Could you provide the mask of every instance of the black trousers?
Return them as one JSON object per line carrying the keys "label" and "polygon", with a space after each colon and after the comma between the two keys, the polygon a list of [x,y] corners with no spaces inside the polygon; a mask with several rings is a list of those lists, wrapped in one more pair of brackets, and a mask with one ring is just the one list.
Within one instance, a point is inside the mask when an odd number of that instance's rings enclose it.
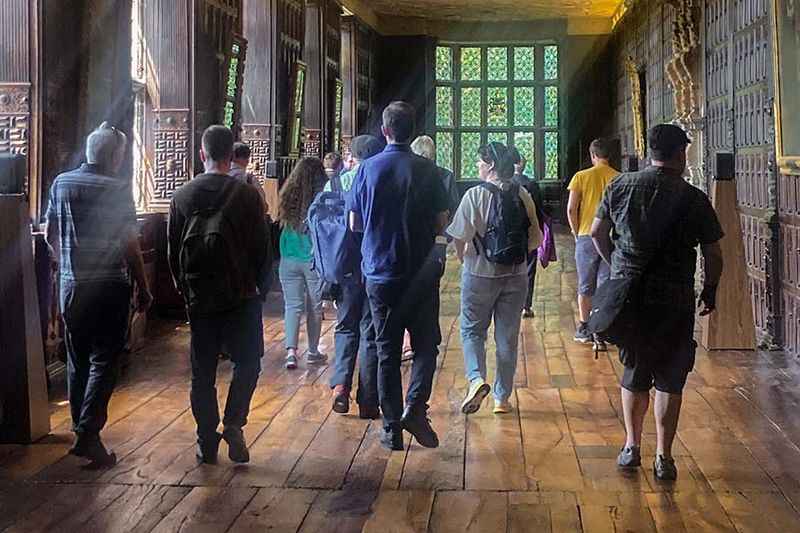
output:
{"label": "black trousers", "polygon": [[191,394],[191,408],[196,421],[198,441],[211,440],[216,434],[220,420],[216,386],[218,355],[224,353],[230,355],[234,367],[225,407],[223,425],[240,428],[246,425],[251,401],[260,372],[260,360],[264,353],[262,307],[260,299],[254,298],[231,311],[211,316],[190,316],[192,381]]}
{"label": "black trousers", "polygon": [[385,429],[399,430],[403,409],[403,392],[401,370],[401,361],[404,330],[409,331],[415,356],[412,364],[411,379],[405,401],[406,406],[414,410],[427,410],[432,387],[441,336],[439,321],[439,286],[440,267],[424,268],[414,281],[380,282],[367,281],[367,292],[371,309],[378,353],[378,391]]}
{"label": "black trousers", "polygon": [[80,436],[96,437],[106,424],[108,404],[118,377],[119,359],[126,342],[131,296],[131,286],[123,282],[99,282],[81,283],[63,282],[61,288],[61,306],[66,332],[68,395],[73,423],[73,431]]}

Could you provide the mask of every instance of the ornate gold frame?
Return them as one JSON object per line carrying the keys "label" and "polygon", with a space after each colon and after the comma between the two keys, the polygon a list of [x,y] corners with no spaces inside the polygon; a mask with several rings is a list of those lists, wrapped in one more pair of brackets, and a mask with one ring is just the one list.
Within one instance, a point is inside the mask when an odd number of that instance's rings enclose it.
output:
{"label": "ornate gold frame", "polygon": [[645,140],[644,136],[645,124],[641,99],[641,86],[638,67],[632,57],[628,56],[625,63],[626,70],[631,86],[631,102],[633,117],[634,139],[634,146],[637,157],[641,160],[646,157]]}
{"label": "ornate gold frame", "polygon": [[[782,106],[782,83],[780,53],[781,38],[779,34],[781,29],[780,13],[784,0],[773,0],[772,4],[773,40],[773,69],[775,89],[774,108],[775,142],[777,163],[781,174],[800,174],[800,154],[784,154],[783,136]],[[800,9],[800,2],[798,2],[798,9]]]}

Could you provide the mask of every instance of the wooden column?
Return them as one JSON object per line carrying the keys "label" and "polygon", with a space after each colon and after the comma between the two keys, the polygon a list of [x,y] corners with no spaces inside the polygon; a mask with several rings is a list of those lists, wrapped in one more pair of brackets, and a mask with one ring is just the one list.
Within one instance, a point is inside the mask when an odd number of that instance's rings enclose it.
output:
{"label": "wooden column", "polygon": [[305,40],[303,52],[303,61],[307,64],[303,122],[304,127],[303,154],[307,156],[322,157],[323,145],[322,135],[325,124],[326,99],[325,94],[325,76],[326,72],[325,57],[325,23],[324,19],[326,0],[306,0],[305,9]]}
{"label": "wooden column", "polygon": [[0,15],[0,153],[13,153],[25,155],[28,161],[28,178],[26,183],[31,217],[37,220],[41,200],[39,142],[40,119],[39,102],[39,45],[38,38],[39,0],[4,0]]}
{"label": "wooden column", "polygon": [[280,151],[281,126],[277,123],[278,85],[286,82],[279,52],[280,38],[279,24],[280,0],[243,0],[243,34],[248,43],[248,57],[245,67],[242,103],[242,123],[241,140],[249,145],[251,149],[250,171],[269,194],[268,204],[271,216],[275,217],[277,184],[277,178],[274,171],[275,165],[271,163]]}
{"label": "wooden column", "polygon": [[342,17],[341,34],[341,77],[343,85],[342,118],[342,155],[346,160],[350,153],[350,147],[353,137],[358,135],[358,127],[359,76],[358,67],[359,63],[358,50],[358,20],[352,16]]}
{"label": "wooden column", "polygon": [[[192,79],[193,52],[191,47],[193,28],[193,0],[152,0],[153,5],[145,11],[145,24],[147,52],[154,62],[155,80],[157,96],[153,111],[152,132],[154,160],[152,209],[156,211],[167,211],[174,190],[191,179],[193,170],[194,143],[192,137],[193,124]],[[212,73],[209,77],[211,84],[217,81],[217,73]]]}

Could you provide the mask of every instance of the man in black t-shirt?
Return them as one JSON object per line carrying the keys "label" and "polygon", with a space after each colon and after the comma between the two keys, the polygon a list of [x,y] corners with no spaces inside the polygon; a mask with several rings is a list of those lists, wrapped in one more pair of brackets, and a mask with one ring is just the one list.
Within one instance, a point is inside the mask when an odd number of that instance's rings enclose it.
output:
{"label": "man in black t-shirt", "polygon": [[611,279],[640,278],[640,315],[639,340],[621,348],[621,359],[626,363],[621,385],[627,440],[617,460],[621,467],[635,467],[641,464],[640,450],[643,421],[648,408],[650,388],[656,387],[655,406],[657,449],[654,469],[657,479],[674,480],[677,474],[671,450],[677,427],[683,388],[694,363],[696,344],[693,339],[694,319],[694,282],[697,245],[701,247],[705,263],[705,283],[700,299],[704,314],[714,312],[717,286],[722,272],[722,257],[719,242],[723,235],[719,221],[706,195],[686,182],[682,177],[686,164],[686,148],[690,141],[682,129],[674,125],[664,124],[653,127],[647,135],[653,165],[640,172],[622,174],[609,184],[597,212],[592,229],[592,236],[599,252],[611,268]]}

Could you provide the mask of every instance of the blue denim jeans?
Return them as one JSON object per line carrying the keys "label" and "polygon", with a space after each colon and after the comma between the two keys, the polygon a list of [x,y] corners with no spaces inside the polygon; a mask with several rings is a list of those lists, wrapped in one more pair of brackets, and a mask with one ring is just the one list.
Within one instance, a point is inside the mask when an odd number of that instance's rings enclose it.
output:
{"label": "blue denim jeans", "polygon": [[330,381],[331,388],[341,385],[345,386],[349,391],[352,387],[353,378],[357,356],[359,364],[359,384],[357,394],[357,401],[359,405],[378,408],[377,376],[378,360],[372,316],[365,285],[360,277],[347,280],[340,284],[340,295],[337,301],[337,323],[335,331],[335,344],[336,356],[333,374]]}
{"label": "blue denim jeans", "polygon": [[316,271],[313,270],[311,262],[301,262],[283,258],[280,262],[279,269],[279,276],[282,288],[285,305],[285,347],[297,349],[300,323],[304,312],[306,313],[308,344],[308,352],[314,354],[318,353],[322,322],[322,283]]}
{"label": "blue denim jeans", "polygon": [[494,397],[498,400],[507,400],[511,395],[516,367],[521,314],[527,293],[528,279],[526,275],[497,278],[490,278],[474,276],[465,271],[462,275],[461,298],[461,333],[466,377],[470,382],[479,378],[486,379],[486,344],[488,327],[494,318],[496,351],[496,375],[493,389]]}

